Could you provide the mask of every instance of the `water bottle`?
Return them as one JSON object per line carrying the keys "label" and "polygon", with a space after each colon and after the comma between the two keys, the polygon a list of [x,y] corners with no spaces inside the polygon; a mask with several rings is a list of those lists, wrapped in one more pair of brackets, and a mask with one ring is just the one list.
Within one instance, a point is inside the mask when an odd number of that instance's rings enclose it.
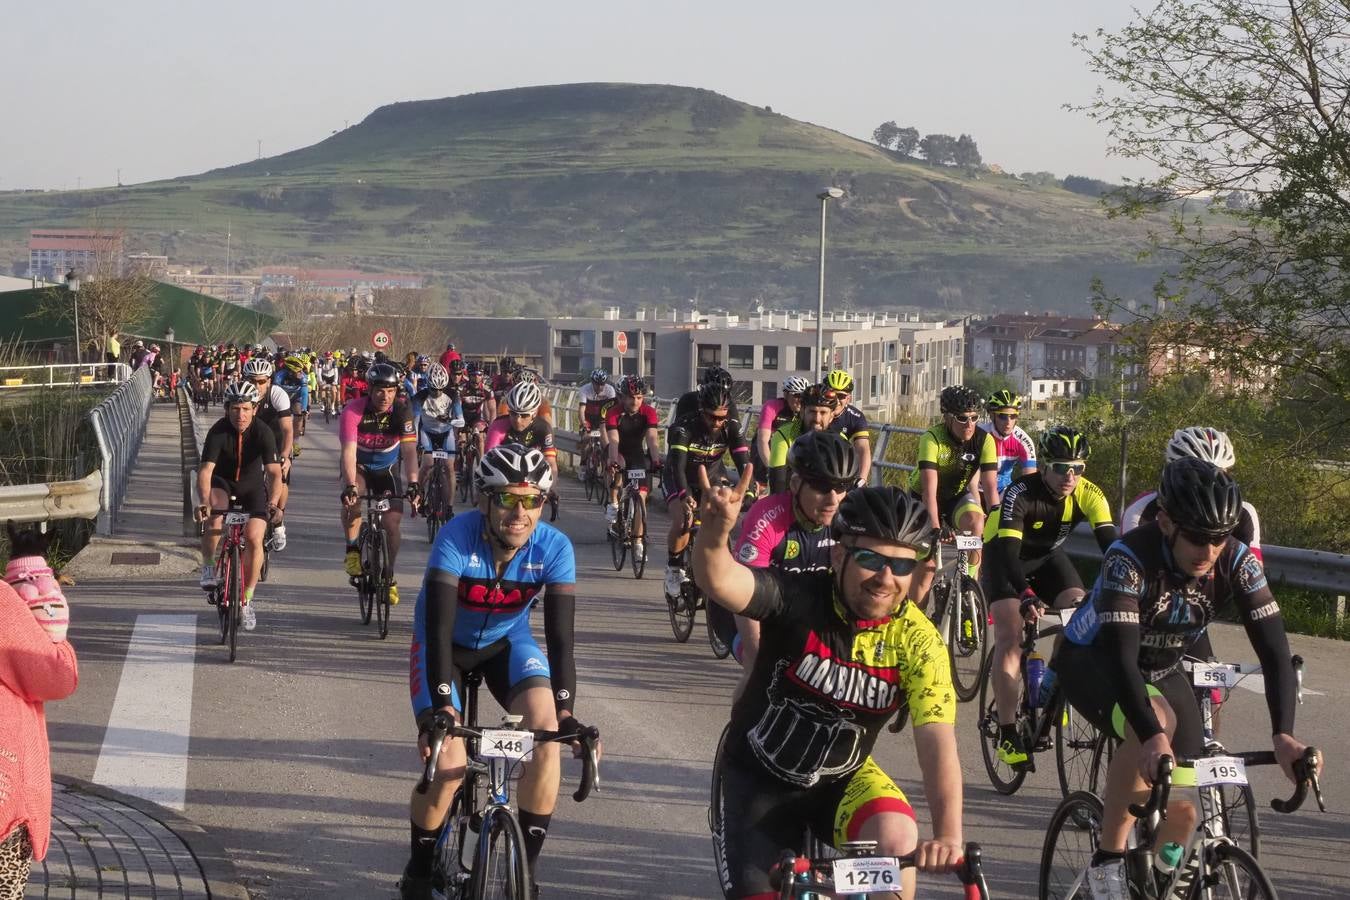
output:
{"label": "water bottle", "polygon": [[1028,702],[1033,707],[1040,707],[1042,700],[1040,687],[1045,674],[1046,663],[1043,656],[1037,651],[1033,650],[1027,660],[1026,666],[1028,694]]}
{"label": "water bottle", "polygon": [[1057,683],[1057,675],[1054,669],[1047,664],[1044,671],[1040,684],[1038,694],[1038,706],[1043,707],[1047,705],[1054,694]]}
{"label": "water bottle", "polygon": [[[1182,846],[1175,842],[1167,842],[1159,851],[1154,860],[1154,869],[1157,891],[1160,897],[1166,890],[1175,870],[1182,860],[1184,851]],[[1177,896],[1187,896],[1184,892]]]}

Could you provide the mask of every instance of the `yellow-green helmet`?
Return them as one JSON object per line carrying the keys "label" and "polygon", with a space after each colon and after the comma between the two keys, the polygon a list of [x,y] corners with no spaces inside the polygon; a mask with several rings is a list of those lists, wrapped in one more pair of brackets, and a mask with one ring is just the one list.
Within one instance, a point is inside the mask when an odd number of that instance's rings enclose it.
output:
{"label": "yellow-green helmet", "polygon": [[851,393],[854,386],[853,377],[846,371],[839,368],[828,373],[825,380],[825,385],[834,390],[846,393]]}

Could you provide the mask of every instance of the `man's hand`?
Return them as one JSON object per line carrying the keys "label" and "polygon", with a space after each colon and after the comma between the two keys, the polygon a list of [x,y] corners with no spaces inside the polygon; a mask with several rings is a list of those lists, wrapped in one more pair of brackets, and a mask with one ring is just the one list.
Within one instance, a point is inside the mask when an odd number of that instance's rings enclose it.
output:
{"label": "man's hand", "polygon": [[742,502],[753,480],[752,467],[746,466],[742,472],[738,483],[730,487],[720,485],[713,487],[709,481],[706,468],[700,464],[698,475],[702,496],[701,519],[704,527],[719,529],[721,533],[729,533],[740,515]]}
{"label": "man's hand", "polygon": [[285,454],[281,461],[281,466],[283,478],[288,476],[291,470],[292,464],[292,454]]}
{"label": "man's hand", "polygon": [[281,521],[282,516],[282,512],[276,502],[269,502],[267,512],[268,522],[275,526]]}
{"label": "man's hand", "polygon": [[964,851],[959,841],[942,840],[937,838],[919,842],[914,855],[916,870],[933,873],[947,873],[955,870],[961,863]]}
{"label": "man's hand", "polygon": [[356,489],[356,485],[350,483],[339,497],[344,507],[353,507],[358,503],[359,499]]}
{"label": "man's hand", "polygon": [[420,484],[415,481],[408,483],[405,494],[411,505],[414,511],[420,510],[422,498]]}
{"label": "man's hand", "polygon": [[1046,604],[1038,597],[1032,589],[1029,588],[1022,592],[1019,603],[1019,610],[1023,619],[1030,623],[1035,623],[1041,618],[1046,608]]}
{"label": "man's hand", "polygon": [[[420,759],[424,765],[429,758],[431,751],[430,747],[431,715],[427,713],[425,724],[419,728],[418,745]],[[449,715],[453,725],[459,725],[459,717],[452,707],[443,707],[435,711]]]}
{"label": "man's hand", "polygon": [[194,520],[200,523],[204,522],[210,517],[210,509],[208,505],[203,504],[196,507],[194,511]]}
{"label": "man's hand", "polygon": [[1142,743],[1138,769],[1139,773],[1146,785],[1152,786],[1158,771],[1159,761],[1163,756],[1171,756],[1175,761],[1175,754],[1166,733],[1160,732]]}
{"label": "man's hand", "polygon": [[[1298,780],[1293,768],[1295,762],[1301,759],[1306,749],[1306,745],[1293,736],[1285,733],[1276,733],[1273,737],[1273,748],[1278,764],[1288,779],[1297,784]],[[1324,761],[1319,752],[1318,769],[1316,774],[1320,777]]]}

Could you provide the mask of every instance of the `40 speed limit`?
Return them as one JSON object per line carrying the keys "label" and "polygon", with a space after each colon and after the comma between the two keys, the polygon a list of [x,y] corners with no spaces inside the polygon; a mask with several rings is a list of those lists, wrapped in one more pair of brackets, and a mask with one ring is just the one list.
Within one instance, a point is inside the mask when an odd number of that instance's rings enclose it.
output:
{"label": "40 speed limit", "polygon": [[875,891],[892,891],[899,887],[900,881],[900,868],[894,857],[859,857],[833,860],[834,890],[835,896],[863,894]]}

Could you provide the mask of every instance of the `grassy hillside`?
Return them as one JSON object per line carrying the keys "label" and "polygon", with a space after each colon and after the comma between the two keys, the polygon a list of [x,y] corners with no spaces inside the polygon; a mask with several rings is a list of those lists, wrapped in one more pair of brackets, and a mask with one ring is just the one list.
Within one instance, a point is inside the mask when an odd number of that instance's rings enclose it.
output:
{"label": "grassy hillside", "polygon": [[834,182],[848,193],[829,213],[831,299],[860,307],[941,304],[951,308],[1077,308],[1095,274],[1145,289],[1154,277],[1132,261],[1143,236],[1137,225],[1108,221],[1092,199],[985,173],[979,179],[905,160],[855,139],[703,90],[664,86],[584,84],[520,89],[389,105],[323,142],[286,154],[194,176],[110,190],[0,194],[0,241],[5,249],[21,247],[29,227],[55,224],[124,226],[138,247],[200,265],[222,265],[227,221],[236,267],[280,262],[416,269],[435,273],[450,287],[451,304],[515,309],[599,300],[627,303],[677,302],[698,292],[713,305],[740,307],[758,296],[771,305],[806,305],[814,300],[820,187]]}

